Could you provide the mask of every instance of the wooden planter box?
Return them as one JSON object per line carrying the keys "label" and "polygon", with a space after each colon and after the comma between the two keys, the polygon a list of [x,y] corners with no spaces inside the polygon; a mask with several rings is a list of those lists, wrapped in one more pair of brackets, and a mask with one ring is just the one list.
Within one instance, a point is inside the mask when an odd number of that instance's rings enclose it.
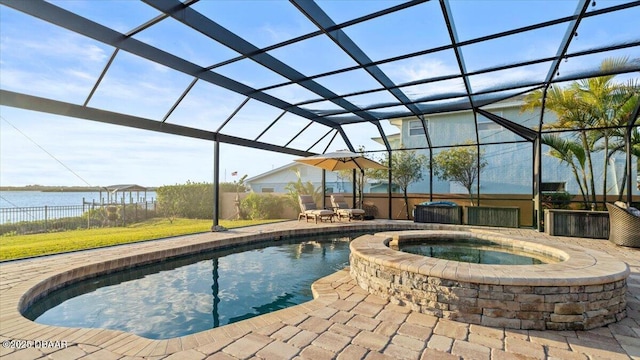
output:
{"label": "wooden planter box", "polygon": [[609,238],[609,213],[604,211],[569,210],[550,209],[545,209],[544,225],[545,231],[548,235],[605,239]]}
{"label": "wooden planter box", "polygon": [[458,206],[415,205],[414,222],[427,223],[457,224],[462,224],[462,208]]}
{"label": "wooden planter box", "polygon": [[517,207],[497,207],[475,206],[470,207],[466,207],[466,224],[471,225],[491,226],[517,228],[519,227],[520,209]]}

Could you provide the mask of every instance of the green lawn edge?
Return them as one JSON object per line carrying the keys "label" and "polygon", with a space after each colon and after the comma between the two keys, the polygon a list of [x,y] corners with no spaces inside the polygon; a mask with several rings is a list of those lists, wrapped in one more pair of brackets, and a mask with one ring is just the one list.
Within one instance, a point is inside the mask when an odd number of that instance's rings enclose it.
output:
{"label": "green lawn edge", "polygon": [[[0,237],[0,262],[70,252],[159,239],[177,236],[207,232],[211,231],[212,220],[176,219],[172,222],[166,219],[152,219],[144,222],[122,227],[82,229],[59,232],[23,235],[5,236]],[[285,219],[277,219],[275,220],[222,220],[218,224],[229,229],[283,221],[289,221]]]}

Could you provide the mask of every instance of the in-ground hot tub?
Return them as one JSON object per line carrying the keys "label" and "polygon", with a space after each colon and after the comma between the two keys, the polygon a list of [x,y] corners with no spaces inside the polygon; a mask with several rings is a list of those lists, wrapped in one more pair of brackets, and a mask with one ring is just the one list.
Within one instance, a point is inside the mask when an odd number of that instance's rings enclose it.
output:
{"label": "in-ground hot tub", "polygon": [[[438,231],[414,231],[386,232],[362,236],[352,241],[350,258],[351,274],[362,288],[396,303],[410,306],[414,310],[440,317],[476,324],[519,329],[558,330],[587,330],[618,321],[626,316],[626,280],[630,272],[627,264],[601,252],[563,244],[561,249],[551,242],[535,241],[484,232]],[[389,247],[406,243],[444,239],[451,241],[475,239],[482,243],[489,242],[521,252],[536,254],[553,262],[533,265],[487,265],[440,259],[393,250]]]}

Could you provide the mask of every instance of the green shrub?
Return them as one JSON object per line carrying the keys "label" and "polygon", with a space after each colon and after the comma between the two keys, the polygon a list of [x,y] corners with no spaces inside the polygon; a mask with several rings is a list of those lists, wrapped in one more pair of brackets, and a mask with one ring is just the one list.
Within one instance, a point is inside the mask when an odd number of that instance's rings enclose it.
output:
{"label": "green shrub", "polygon": [[287,205],[295,209],[299,209],[299,195],[311,195],[316,203],[317,205],[322,199],[321,187],[316,188],[311,181],[303,182],[299,169],[297,168],[293,170],[297,177],[297,181],[289,182],[285,187],[287,194],[284,201],[288,204]]}
{"label": "green shrub", "polygon": [[253,220],[264,219],[275,219],[280,218],[283,210],[285,200],[282,198],[271,194],[259,195],[255,193],[250,193],[246,198],[241,201],[241,207],[248,218]]}
{"label": "green shrub", "polygon": [[547,209],[569,209],[570,204],[571,200],[571,195],[567,192],[543,192],[541,195],[542,208]]}
{"label": "green shrub", "polygon": [[115,222],[119,217],[118,207],[114,205],[110,205],[106,207],[107,217],[108,220],[111,221]]}
{"label": "green shrub", "polygon": [[164,216],[170,220],[172,220],[178,217],[192,219],[211,219],[213,210],[213,184],[209,183],[196,183],[188,181],[185,185],[180,185],[162,186],[157,189],[158,211]]}
{"label": "green shrub", "polygon": [[86,220],[81,217],[70,217],[66,218],[51,219],[47,220],[25,221],[10,223],[0,224],[0,236],[11,235],[33,234],[49,232],[57,232],[71,229],[86,228]]}

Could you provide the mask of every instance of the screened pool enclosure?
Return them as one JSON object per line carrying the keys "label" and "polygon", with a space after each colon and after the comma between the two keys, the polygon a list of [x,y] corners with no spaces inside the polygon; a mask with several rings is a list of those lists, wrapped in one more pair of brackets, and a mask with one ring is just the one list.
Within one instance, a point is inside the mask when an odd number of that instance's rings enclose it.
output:
{"label": "screened pool enclosure", "polygon": [[[378,160],[392,157],[395,152],[416,151],[428,159],[423,178],[410,185],[409,191],[433,200],[434,194],[465,193],[464,189],[433,174],[433,158],[451,148],[474,148],[478,165],[485,164],[471,189],[482,203],[482,194],[522,195],[530,200],[534,224],[540,220],[541,192],[550,184],[583,198],[585,204],[619,200],[631,203],[638,190],[640,52],[640,1],[461,1],[451,0],[429,1],[209,1],[205,0],[79,1],[0,0],[2,46],[0,106],[135,128],[210,141],[214,150],[214,184],[220,183],[220,143],[301,157],[348,149]],[[551,156],[553,140],[577,143],[586,151],[588,165],[573,151],[574,169],[567,157]],[[400,196],[392,186],[394,167],[389,164],[388,177],[378,182],[388,198],[389,218],[400,209],[392,209],[392,198]],[[161,94],[151,89],[143,99],[121,96],[131,87],[139,90],[149,83],[163,89]],[[83,57],[60,50],[72,43],[86,50]],[[58,92],[55,83],[72,83],[76,92]],[[144,69],[145,78],[127,77],[126,70]],[[109,54],[97,61],[91,58],[92,48]],[[565,101],[568,92],[579,99],[570,104]],[[116,84],[121,94],[109,91]]]}

